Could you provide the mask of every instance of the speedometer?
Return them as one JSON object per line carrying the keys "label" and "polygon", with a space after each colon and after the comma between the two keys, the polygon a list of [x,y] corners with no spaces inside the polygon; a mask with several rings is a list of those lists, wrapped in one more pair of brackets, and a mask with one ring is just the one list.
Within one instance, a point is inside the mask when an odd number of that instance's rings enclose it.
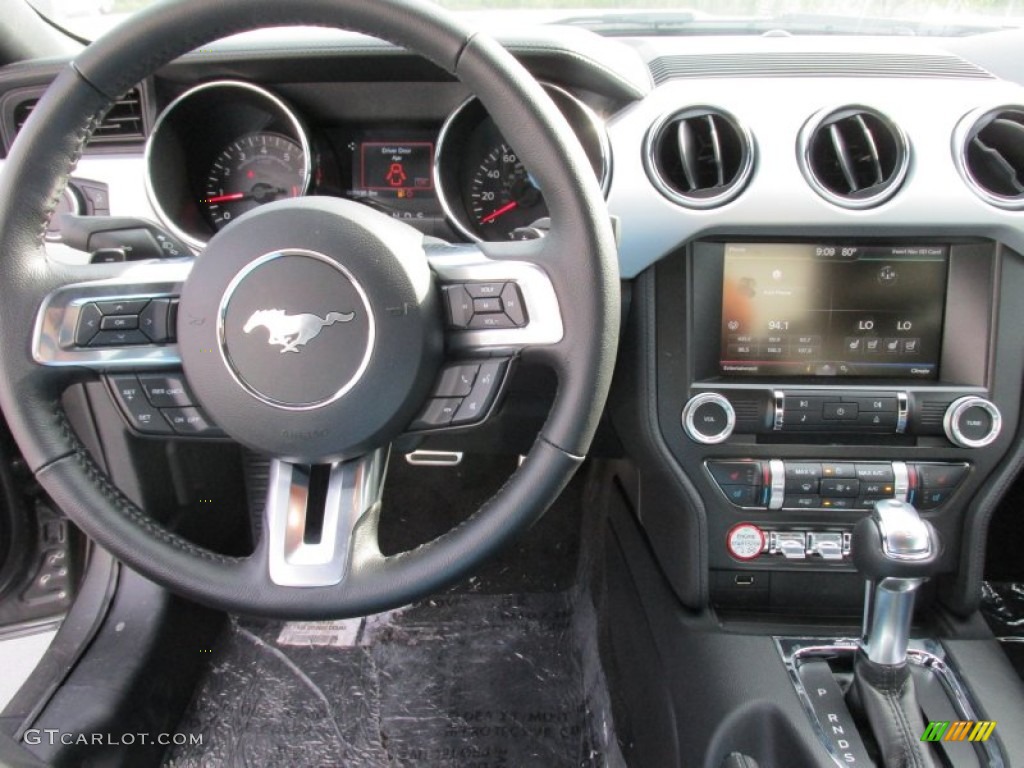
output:
{"label": "speedometer", "polygon": [[540,191],[512,149],[506,143],[501,143],[486,154],[475,173],[471,177],[469,197],[472,216],[485,241],[509,238],[515,229],[527,226],[541,218],[547,216],[547,208]]}
{"label": "speedometer", "polygon": [[[528,227],[549,216],[542,192],[515,152],[514,145],[503,136],[479,99],[471,98],[455,110],[445,123],[438,138],[435,160],[435,184],[441,204],[450,223],[469,240],[496,241],[534,236],[543,225],[531,231]],[[574,130],[603,188],[607,188],[610,171],[610,160],[607,137],[602,122],[590,108],[574,96],[556,86],[544,85],[545,89]]]}
{"label": "speedometer", "polygon": [[308,168],[304,152],[297,143],[279,133],[255,132],[246,135],[233,142],[217,155],[212,164],[204,186],[204,197],[199,201],[214,228],[220,229],[233,219],[258,206],[278,199],[297,197],[305,192],[308,181]]}

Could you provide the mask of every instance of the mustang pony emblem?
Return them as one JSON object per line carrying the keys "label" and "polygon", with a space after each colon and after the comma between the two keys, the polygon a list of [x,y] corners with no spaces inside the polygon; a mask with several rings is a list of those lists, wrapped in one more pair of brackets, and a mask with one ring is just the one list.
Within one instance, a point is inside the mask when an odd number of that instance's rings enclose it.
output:
{"label": "mustang pony emblem", "polygon": [[345,313],[329,312],[324,319],[314,314],[288,315],[285,310],[276,309],[256,310],[246,322],[243,331],[248,334],[258,326],[266,327],[269,333],[268,344],[282,346],[281,353],[290,352],[299,352],[299,348],[318,336],[323,328],[339,322],[350,322],[355,316],[354,312]]}

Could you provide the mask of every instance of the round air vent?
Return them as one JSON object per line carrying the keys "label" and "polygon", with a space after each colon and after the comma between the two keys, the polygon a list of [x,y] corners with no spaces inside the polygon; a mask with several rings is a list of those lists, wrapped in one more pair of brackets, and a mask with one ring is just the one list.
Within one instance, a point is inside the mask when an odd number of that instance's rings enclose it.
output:
{"label": "round air vent", "polygon": [[1024,209],[1024,107],[1005,107],[985,112],[976,112],[966,117],[958,128],[954,146],[960,171],[971,188],[989,204],[1008,209]]}
{"label": "round air vent", "polygon": [[753,143],[749,133],[730,115],[720,110],[706,107],[693,107],[667,115],[654,125],[648,134],[645,150],[645,162],[649,176],[660,192],[673,201],[691,208],[713,208],[728,202],[740,193],[749,179],[753,166]]}
{"label": "round air vent", "polygon": [[909,145],[901,129],[879,112],[865,107],[852,106],[818,113],[803,127],[798,142],[798,158],[805,177],[818,194],[834,204],[847,208],[862,209],[878,205],[891,197],[904,180],[909,165]]}

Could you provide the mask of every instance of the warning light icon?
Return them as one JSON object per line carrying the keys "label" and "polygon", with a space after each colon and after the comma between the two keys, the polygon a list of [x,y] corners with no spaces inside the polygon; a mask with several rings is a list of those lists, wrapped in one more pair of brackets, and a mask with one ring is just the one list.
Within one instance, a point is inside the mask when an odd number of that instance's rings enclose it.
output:
{"label": "warning light icon", "polygon": [[407,176],[401,163],[391,163],[385,178],[388,184],[392,187],[402,187],[407,178]]}

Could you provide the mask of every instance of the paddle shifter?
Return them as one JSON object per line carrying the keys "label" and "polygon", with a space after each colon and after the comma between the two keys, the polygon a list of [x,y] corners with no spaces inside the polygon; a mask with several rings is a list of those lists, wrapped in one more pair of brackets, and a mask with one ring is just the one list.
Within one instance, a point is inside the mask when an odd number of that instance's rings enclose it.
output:
{"label": "paddle shifter", "polygon": [[868,721],[887,768],[928,768],[934,764],[920,739],[925,727],[907,661],[907,655],[916,591],[935,571],[939,546],[935,529],[920,517],[913,505],[894,499],[877,501],[871,516],[860,521],[853,532],[851,552],[857,570],[867,578],[862,641],[855,662],[851,704],[862,711]]}

